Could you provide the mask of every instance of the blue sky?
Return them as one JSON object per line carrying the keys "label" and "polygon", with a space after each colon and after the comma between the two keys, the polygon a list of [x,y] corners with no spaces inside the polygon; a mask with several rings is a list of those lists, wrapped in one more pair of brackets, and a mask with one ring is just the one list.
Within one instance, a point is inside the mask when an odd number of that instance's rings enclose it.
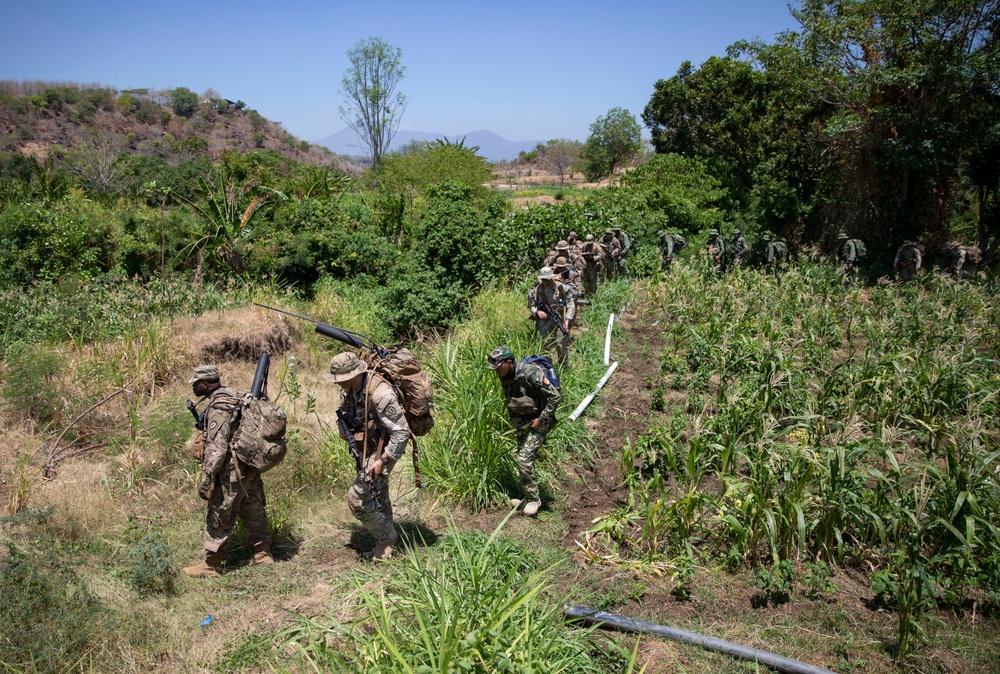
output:
{"label": "blue sky", "polygon": [[0,0],[0,79],[68,81],[106,84],[122,88],[185,86],[200,93],[211,87],[232,100],[240,99],[300,138],[316,141],[345,127],[338,115],[340,81],[348,64],[345,52],[363,38],[377,34],[401,50],[406,73],[399,89],[410,98],[400,129],[450,134],[489,129],[510,140],[545,140],[557,137],[585,139],[590,123],[613,107],[625,107],[639,118],[657,80],[672,76],[684,59],[698,64],[740,39],[767,39],[796,25],[785,0],[751,0],[552,2],[287,2],[281,3],[177,0],[165,3],[49,0]]}

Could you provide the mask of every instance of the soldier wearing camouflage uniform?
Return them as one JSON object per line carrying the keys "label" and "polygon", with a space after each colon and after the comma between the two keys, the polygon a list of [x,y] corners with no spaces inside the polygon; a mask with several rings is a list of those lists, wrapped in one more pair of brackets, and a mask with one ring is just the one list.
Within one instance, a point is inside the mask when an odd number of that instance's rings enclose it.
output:
{"label": "soldier wearing camouflage uniform", "polygon": [[221,385],[219,369],[214,366],[204,365],[195,368],[193,377],[189,381],[196,396],[208,398],[208,405],[200,417],[204,428],[202,439],[202,478],[198,491],[199,496],[208,502],[204,540],[205,560],[202,564],[184,568],[182,572],[192,577],[218,577],[224,570],[225,548],[239,518],[243,523],[255,551],[249,565],[269,565],[274,564],[270,549],[270,531],[266,511],[266,502],[263,484],[259,472],[239,463],[229,445],[238,426],[236,414],[243,394]]}
{"label": "soldier wearing camouflage uniform", "polygon": [[678,245],[678,241],[673,234],[667,234],[663,229],[657,232],[662,259],[661,269],[668,272],[678,252],[684,247]]}
{"label": "soldier wearing camouflage uniform", "polygon": [[946,267],[956,279],[967,278],[974,274],[982,259],[981,249],[976,246],[965,246],[956,240],[946,244],[943,249]]}
{"label": "soldier wearing camouflage uniform", "polygon": [[[568,288],[559,280],[555,279],[555,275],[552,267],[543,267],[540,271],[537,284],[528,292],[528,305],[532,319],[536,321],[538,333],[546,350],[555,354],[558,362],[566,363],[570,341],[570,324],[576,317],[575,298]],[[561,319],[556,317],[556,313],[561,314]]]}
{"label": "soldier wearing camouflage uniform", "polygon": [[719,233],[717,229],[713,228],[708,231],[709,238],[706,245],[706,249],[711,259],[716,275],[721,276],[725,270],[727,259],[727,247],[725,239]]}
{"label": "soldier wearing camouflage uniform", "polygon": [[[578,256],[582,256],[582,243],[579,239],[577,234],[575,231],[571,231],[567,237],[567,242],[569,245],[570,252]],[[582,265],[581,267],[581,273],[582,271]]]}
{"label": "soldier wearing camouflage uniform", "polygon": [[621,256],[621,246],[618,240],[614,236],[614,231],[609,228],[604,231],[604,236],[599,242],[603,256],[603,278],[606,280],[611,278],[616,274]]}
{"label": "soldier wearing camouflage uniform", "polygon": [[893,268],[900,280],[905,281],[909,281],[915,279],[919,275],[921,270],[924,251],[924,246],[909,240],[905,240],[898,248],[894,261]]}
{"label": "soldier wearing camouflage uniform", "polygon": [[735,229],[729,245],[733,262],[737,267],[743,267],[749,265],[751,261],[752,250],[748,241],[742,234],[741,229]]}
{"label": "soldier wearing camouflage uniform", "polygon": [[777,275],[785,252],[783,243],[773,241],[771,235],[765,233],[761,238],[760,242],[761,248],[759,262],[760,266],[765,270]]}
{"label": "soldier wearing camouflage uniform", "polygon": [[361,554],[366,559],[390,559],[398,536],[393,519],[393,511],[389,493],[389,477],[393,468],[405,452],[410,430],[404,411],[393,386],[377,373],[368,371],[367,365],[352,352],[343,352],[332,358],[328,379],[341,387],[340,410],[363,456],[364,475],[357,476],[347,495],[348,505],[355,517],[377,541],[374,550]]}
{"label": "soldier wearing camouflage uniform", "polygon": [[525,499],[511,499],[511,506],[517,508],[523,506],[523,513],[529,516],[536,515],[541,505],[539,489],[535,469],[535,456],[555,422],[555,413],[561,398],[561,393],[537,365],[527,363],[521,366],[515,362],[514,355],[509,346],[501,346],[491,352],[488,359],[489,365],[497,374],[505,396],[509,417],[515,429],[517,443],[516,458]]}
{"label": "soldier wearing camouflage uniform", "polygon": [[859,245],[860,241],[856,239],[850,239],[846,233],[842,231],[838,233],[838,258],[841,264],[841,271],[845,274],[849,275],[856,270],[860,262],[861,254]]}
{"label": "soldier wearing camouflage uniform", "polygon": [[593,297],[597,291],[598,278],[602,271],[601,264],[603,254],[599,245],[594,239],[593,234],[588,234],[583,245],[582,257],[584,262],[582,273],[583,285],[584,292],[587,297]]}
{"label": "soldier wearing camouflage uniform", "polygon": [[[572,295],[575,306],[579,307],[579,301],[581,298],[581,275],[565,258],[561,257],[556,260],[553,270],[555,279],[561,282],[568,292]],[[571,326],[576,326],[575,315],[569,322]]]}

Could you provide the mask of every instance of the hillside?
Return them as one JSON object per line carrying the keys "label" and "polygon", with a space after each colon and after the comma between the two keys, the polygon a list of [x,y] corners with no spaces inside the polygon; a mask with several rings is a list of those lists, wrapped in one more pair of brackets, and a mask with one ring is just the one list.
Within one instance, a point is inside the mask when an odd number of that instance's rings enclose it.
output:
{"label": "hillside", "polygon": [[[464,142],[465,147],[478,147],[477,154],[492,162],[515,160],[520,153],[527,152],[535,148],[540,141],[510,141],[489,130],[479,130],[464,134],[449,135],[441,133],[401,130],[396,133],[390,146],[390,150],[398,150],[414,142],[433,142],[439,139],[445,139],[453,143]],[[352,129],[346,127],[336,133],[315,141],[317,145],[323,146],[340,155],[350,155],[355,156],[364,154],[363,146]]]}
{"label": "hillside", "polygon": [[232,101],[211,90],[199,95],[182,87],[170,90],[141,89],[119,90],[109,86],[60,82],[24,82],[2,81],[0,85],[0,153],[20,153],[42,159],[51,152],[60,153],[100,139],[122,152],[134,155],[167,158],[218,157],[223,150],[273,150],[286,157],[318,165],[329,165],[336,160],[329,150],[298,139],[276,122],[267,119],[241,101]]}

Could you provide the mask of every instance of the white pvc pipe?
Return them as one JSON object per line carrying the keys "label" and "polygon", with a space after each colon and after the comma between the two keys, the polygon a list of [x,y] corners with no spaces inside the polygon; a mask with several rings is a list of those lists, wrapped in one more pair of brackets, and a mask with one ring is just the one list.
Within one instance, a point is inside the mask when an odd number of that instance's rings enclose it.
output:
{"label": "white pvc pipe", "polygon": [[610,378],[619,365],[616,360],[609,368],[606,373],[596,386],[595,390],[591,393],[583,400],[569,417],[569,421],[576,421],[583,412]]}
{"label": "white pvc pipe", "polygon": [[610,347],[612,330],[615,314],[611,312],[609,318],[606,336],[604,356],[604,365],[608,366],[610,362]]}

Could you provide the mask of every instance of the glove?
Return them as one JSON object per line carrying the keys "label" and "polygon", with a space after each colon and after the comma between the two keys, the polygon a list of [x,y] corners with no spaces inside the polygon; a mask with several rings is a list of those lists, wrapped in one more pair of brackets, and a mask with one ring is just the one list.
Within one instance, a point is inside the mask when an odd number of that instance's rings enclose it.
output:
{"label": "glove", "polygon": [[190,444],[191,455],[193,459],[199,463],[204,462],[204,447],[205,437],[204,432],[199,431],[195,436],[193,440]]}
{"label": "glove", "polygon": [[201,498],[206,501],[210,500],[212,493],[214,490],[214,478],[206,475],[204,476],[198,489],[198,493]]}

